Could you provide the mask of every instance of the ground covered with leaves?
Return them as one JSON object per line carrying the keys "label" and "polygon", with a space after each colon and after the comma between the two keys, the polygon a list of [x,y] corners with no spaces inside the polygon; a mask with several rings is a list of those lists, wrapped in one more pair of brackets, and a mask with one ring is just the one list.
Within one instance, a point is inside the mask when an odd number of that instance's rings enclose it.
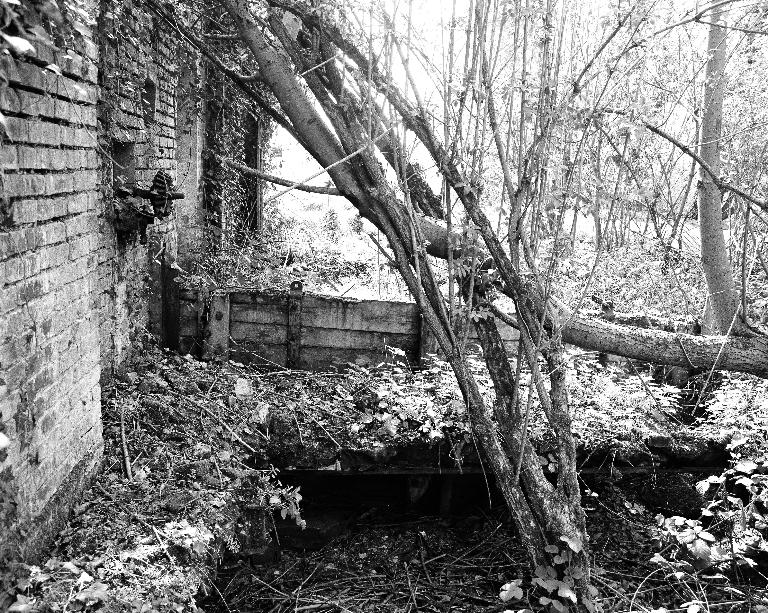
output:
{"label": "ground covered with leaves", "polygon": [[[488,613],[546,611],[540,599],[548,597],[545,569],[531,573],[523,550],[514,542],[508,517],[502,508],[478,509],[464,517],[443,517],[366,513],[351,525],[348,531],[316,551],[283,550],[278,560],[271,563],[253,564],[246,559],[234,559],[221,571],[218,591],[208,600],[211,607],[221,610],[286,612],[307,611],[358,613],[445,612]],[[588,513],[589,530],[592,535],[593,582],[600,594],[598,601],[604,612],[632,611],[637,612],[762,611],[767,601],[765,591],[731,581],[718,572],[689,572],[654,561],[660,548],[658,528],[651,511],[607,481],[594,486]]]}
{"label": "ground covered with leaves", "polygon": [[198,377],[189,376],[191,361],[148,347],[142,358],[103,391],[102,403],[105,445],[103,467],[66,528],[60,533],[47,561],[36,566],[12,562],[7,573],[0,574],[0,610],[23,612],[46,611],[128,611],[135,612],[196,610],[197,595],[209,585],[219,558],[228,551],[239,551],[244,545],[264,546],[265,520],[275,511],[297,516],[299,497],[295,490],[281,486],[271,470],[254,470],[250,447],[237,432],[246,429],[241,423],[228,423],[210,404],[211,388],[197,385]]}
{"label": "ground covered with leaves", "polygon": [[[303,525],[300,491],[279,481],[278,469],[305,468],[362,472],[396,468],[462,468],[480,464],[458,389],[448,367],[440,361],[417,373],[395,363],[368,369],[352,367],[344,373],[260,372],[240,363],[206,363],[157,349],[148,342],[138,358],[103,389],[104,466],[45,562],[35,566],[15,564],[0,584],[0,607],[15,611],[192,611],[206,591],[218,597],[212,571],[221,560],[241,556],[246,566],[274,555],[274,516]],[[468,523],[417,519],[414,524],[369,520],[311,557],[285,552],[277,567],[231,578],[242,604],[272,600],[269,610],[323,610],[333,585],[349,590],[349,610],[364,610],[378,601],[377,610],[429,609],[448,610],[497,610],[500,585],[516,581],[524,565],[510,544],[503,517],[486,510]],[[698,420],[680,415],[679,390],[617,366],[602,366],[589,356],[574,354],[570,385],[582,461],[602,470],[615,483],[633,466],[701,461],[740,435],[744,457],[758,457],[766,448],[765,386],[746,377],[719,381],[721,391],[708,398]],[[612,576],[621,552],[636,565],[634,575],[641,577],[652,555],[649,539],[661,529],[681,555],[663,558],[678,573],[698,572],[694,565],[681,569],[679,561],[691,558],[684,526],[659,526],[652,516],[660,509],[673,517],[676,508],[648,502],[648,493],[668,489],[667,501],[680,502],[680,487],[645,476],[643,483],[625,479],[628,494],[611,508],[601,497],[586,497],[595,510],[606,514],[605,530],[591,527],[598,567],[612,569],[597,578],[624,599],[631,590]],[[762,464],[729,480],[763,495]],[[547,436],[534,413],[530,435],[553,472],[558,469],[547,452]],[[643,603],[673,602],[656,595],[664,573],[656,573],[642,584]],[[765,528],[761,508],[747,502],[749,531]],[[487,374],[478,362],[472,366],[489,401],[493,399]],[[519,586],[527,600],[535,592],[528,578]],[[628,545],[620,545],[616,535],[628,525]],[[369,576],[367,594],[352,577]],[[723,510],[732,511],[735,503],[723,496]],[[348,607],[337,599],[336,611]]]}
{"label": "ground covered with leaves", "polygon": [[[160,424],[160,434],[186,420],[189,411],[214,424],[195,439],[198,452],[204,458],[210,444],[209,433],[248,456],[248,467],[267,470],[271,467],[362,471],[390,467],[434,467],[455,468],[478,463],[478,454],[470,433],[467,413],[453,374],[446,363],[435,360],[428,368],[414,371],[398,363],[384,363],[368,369],[350,364],[345,372],[315,373],[285,370],[264,372],[236,362],[208,363],[157,351],[146,354],[125,373],[116,391],[129,422],[129,446],[141,444],[148,431],[134,413]],[[601,365],[594,355],[575,352],[570,356],[569,383],[576,439],[583,464],[616,468],[657,464],[706,464],[721,456],[731,435],[739,431],[754,414],[754,402],[730,403],[725,410],[717,409],[697,428],[680,401],[698,392],[680,390],[645,372],[619,364]],[[545,420],[533,395],[530,435],[545,461],[551,446]],[[478,359],[471,366],[488,403],[493,402],[492,384],[485,368]],[[527,394],[528,374],[522,373],[523,394]],[[751,389],[751,379],[743,388]]]}

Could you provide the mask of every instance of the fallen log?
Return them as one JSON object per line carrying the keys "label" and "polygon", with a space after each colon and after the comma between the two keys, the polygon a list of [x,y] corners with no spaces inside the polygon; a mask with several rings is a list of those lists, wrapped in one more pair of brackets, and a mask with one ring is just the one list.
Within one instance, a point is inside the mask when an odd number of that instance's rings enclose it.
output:
{"label": "fallen log", "polygon": [[[509,286],[501,290],[514,299],[523,298],[531,303],[536,318],[542,318],[550,333],[561,336],[563,341],[587,349],[652,363],[705,370],[720,369],[768,377],[768,338],[758,334],[748,337],[702,336],[624,326],[611,322],[585,318],[552,301],[545,301],[541,291],[533,284],[523,279],[520,271],[512,269],[508,259],[496,246],[496,260],[504,264],[502,272],[507,276]],[[282,105],[281,112],[276,111],[261,96],[244,86],[244,91],[267,110],[278,122],[285,126],[326,170],[338,191],[356,207],[359,213],[381,227],[392,222],[381,217],[383,203],[394,196],[374,182],[370,182],[356,171],[358,164],[342,163],[349,155],[329,125],[317,119],[316,110],[310,105],[299,84],[293,78],[288,61],[281,57],[280,67],[273,60],[277,57],[252,30],[244,28],[240,37],[255,54],[266,57],[261,73]],[[434,137],[418,110],[390,89],[384,89],[406,124],[423,143],[469,211],[477,211],[474,191],[463,182],[463,177]],[[449,235],[445,224],[433,218],[414,214],[428,254],[445,260],[452,249],[454,258],[461,256],[459,235]],[[362,66],[369,69],[367,59],[337,35],[330,38]],[[162,8],[155,6],[156,13],[175,27],[177,21]],[[493,265],[487,253],[479,253],[486,268]],[[473,223],[489,225],[482,215],[474,215]],[[380,74],[374,70],[373,75],[375,83],[385,84]],[[310,20],[319,18],[313,13],[302,13],[301,17]],[[206,47],[187,34],[191,43],[200,48]],[[386,210],[402,212],[400,204]],[[390,228],[407,226],[400,220]],[[325,23],[324,33],[339,34],[329,30]],[[419,209],[430,210],[425,202]],[[489,227],[483,227],[481,234],[489,232]]]}

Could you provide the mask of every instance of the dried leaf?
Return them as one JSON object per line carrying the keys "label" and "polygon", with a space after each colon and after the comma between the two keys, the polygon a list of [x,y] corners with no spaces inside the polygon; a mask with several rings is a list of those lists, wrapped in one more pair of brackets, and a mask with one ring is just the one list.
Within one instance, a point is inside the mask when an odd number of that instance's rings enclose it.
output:
{"label": "dried leaf", "polygon": [[583,545],[580,540],[576,538],[572,538],[565,536],[561,536],[560,539],[566,543],[573,552],[578,553],[582,551]]}
{"label": "dried leaf", "polygon": [[504,584],[501,588],[499,596],[503,602],[508,602],[512,600],[521,600],[525,594],[520,586],[521,580],[517,580]]}
{"label": "dried leaf", "polygon": [[80,591],[75,597],[78,601],[88,604],[93,604],[93,603],[106,600],[108,596],[108,588],[106,584],[99,582],[95,582],[85,589]]}

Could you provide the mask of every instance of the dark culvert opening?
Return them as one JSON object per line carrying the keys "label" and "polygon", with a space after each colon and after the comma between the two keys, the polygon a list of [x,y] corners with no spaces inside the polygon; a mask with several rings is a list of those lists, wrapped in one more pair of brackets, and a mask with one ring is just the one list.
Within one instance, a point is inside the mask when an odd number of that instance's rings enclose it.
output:
{"label": "dark culvert opening", "polygon": [[418,521],[425,517],[449,519],[474,516],[480,513],[487,513],[503,502],[492,482],[481,473],[471,472],[460,474],[395,473],[375,474],[329,474],[282,474],[281,479],[285,485],[301,486],[302,502],[302,518],[308,523],[303,530],[290,520],[276,520],[276,528],[281,547],[302,550],[318,549],[347,530],[354,530],[358,524],[366,525],[379,520],[390,523],[402,521]]}
{"label": "dark culvert opening", "polygon": [[[403,611],[432,603],[439,611],[488,611],[499,606],[498,587],[511,579],[529,575],[528,560],[516,537],[509,514],[490,474],[474,467],[467,472],[421,473],[395,472],[347,473],[332,471],[283,471],[280,477],[283,484],[301,488],[301,515],[307,526],[303,529],[293,520],[276,515],[265,523],[269,545],[226,555],[219,567],[215,589],[200,602],[205,610],[290,612],[294,611]],[[603,556],[617,548],[616,541],[626,538],[640,559],[650,559],[655,551],[652,535],[653,514],[691,514],[700,500],[696,498],[695,481],[705,475],[671,470],[620,475],[586,470],[583,475],[583,500],[595,555]],[[645,521],[650,529],[638,544],[637,521]]]}
{"label": "dark culvert opening", "polygon": [[[402,611],[414,605],[409,580],[417,601],[427,597],[445,607],[453,600],[453,610],[485,610],[497,601],[499,580],[521,573],[526,567],[525,553],[519,549],[503,501],[490,476],[474,469],[464,473],[343,473],[328,471],[283,471],[279,477],[284,485],[301,486],[301,515],[307,526],[303,530],[294,520],[276,514],[267,530],[272,543],[260,549],[227,555],[220,563],[215,587],[200,602],[204,610],[256,611]],[[367,605],[360,600],[365,592],[369,596]]]}

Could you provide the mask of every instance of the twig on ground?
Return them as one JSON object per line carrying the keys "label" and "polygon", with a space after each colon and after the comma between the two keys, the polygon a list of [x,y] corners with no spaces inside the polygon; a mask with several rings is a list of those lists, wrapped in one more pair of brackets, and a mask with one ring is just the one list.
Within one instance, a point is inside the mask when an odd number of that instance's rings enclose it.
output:
{"label": "twig on ground", "polygon": [[151,526],[152,532],[153,530],[154,535],[170,563],[174,566],[177,564],[170,554],[165,543],[162,539],[158,531],[155,526]]}
{"label": "twig on ground", "polygon": [[111,501],[115,501],[115,499],[113,495],[104,488],[101,484],[97,482],[95,485],[96,489],[98,489],[102,494],[104,496],[109,500]]}
{"label": "twig on ground", "polygon": [[422,547],[420,547],[419,550],[420,561],[425,574],[426,578],[430,585],[434,586],[434,583],[426,566],[424,551]]}
{"label": "twig on ground", "polygon": [[120,406],[120,432],[122,452],[124,464],[124,468],[127,480],[132,481],[132,466],[127,445],[125,426],[125,418],[124,414],[125,412],[124,405],[121,401]]}
{"label": "twig on ground", "polygon": [[305,444],[303,438],[301,430],[300,425],[297,418],[295,413],[294,412],[293,416],[297,429],[298,434],[300,443],[303,448]]}
{"label": "twig on ground", "polygon": [[225,486],[224,485],[222,474],[220,468],[216,459],[212,457],[212,460],[217,472],[218,477],[219,481],[221,487]]}
{"label": "twig on ground", "polygon": [[328,437],[339,449],[343,448],[341,444],[333,437],[323,424],[318,421],[315,417],[309,414],[310,419],[317,425],[321,428]]}

